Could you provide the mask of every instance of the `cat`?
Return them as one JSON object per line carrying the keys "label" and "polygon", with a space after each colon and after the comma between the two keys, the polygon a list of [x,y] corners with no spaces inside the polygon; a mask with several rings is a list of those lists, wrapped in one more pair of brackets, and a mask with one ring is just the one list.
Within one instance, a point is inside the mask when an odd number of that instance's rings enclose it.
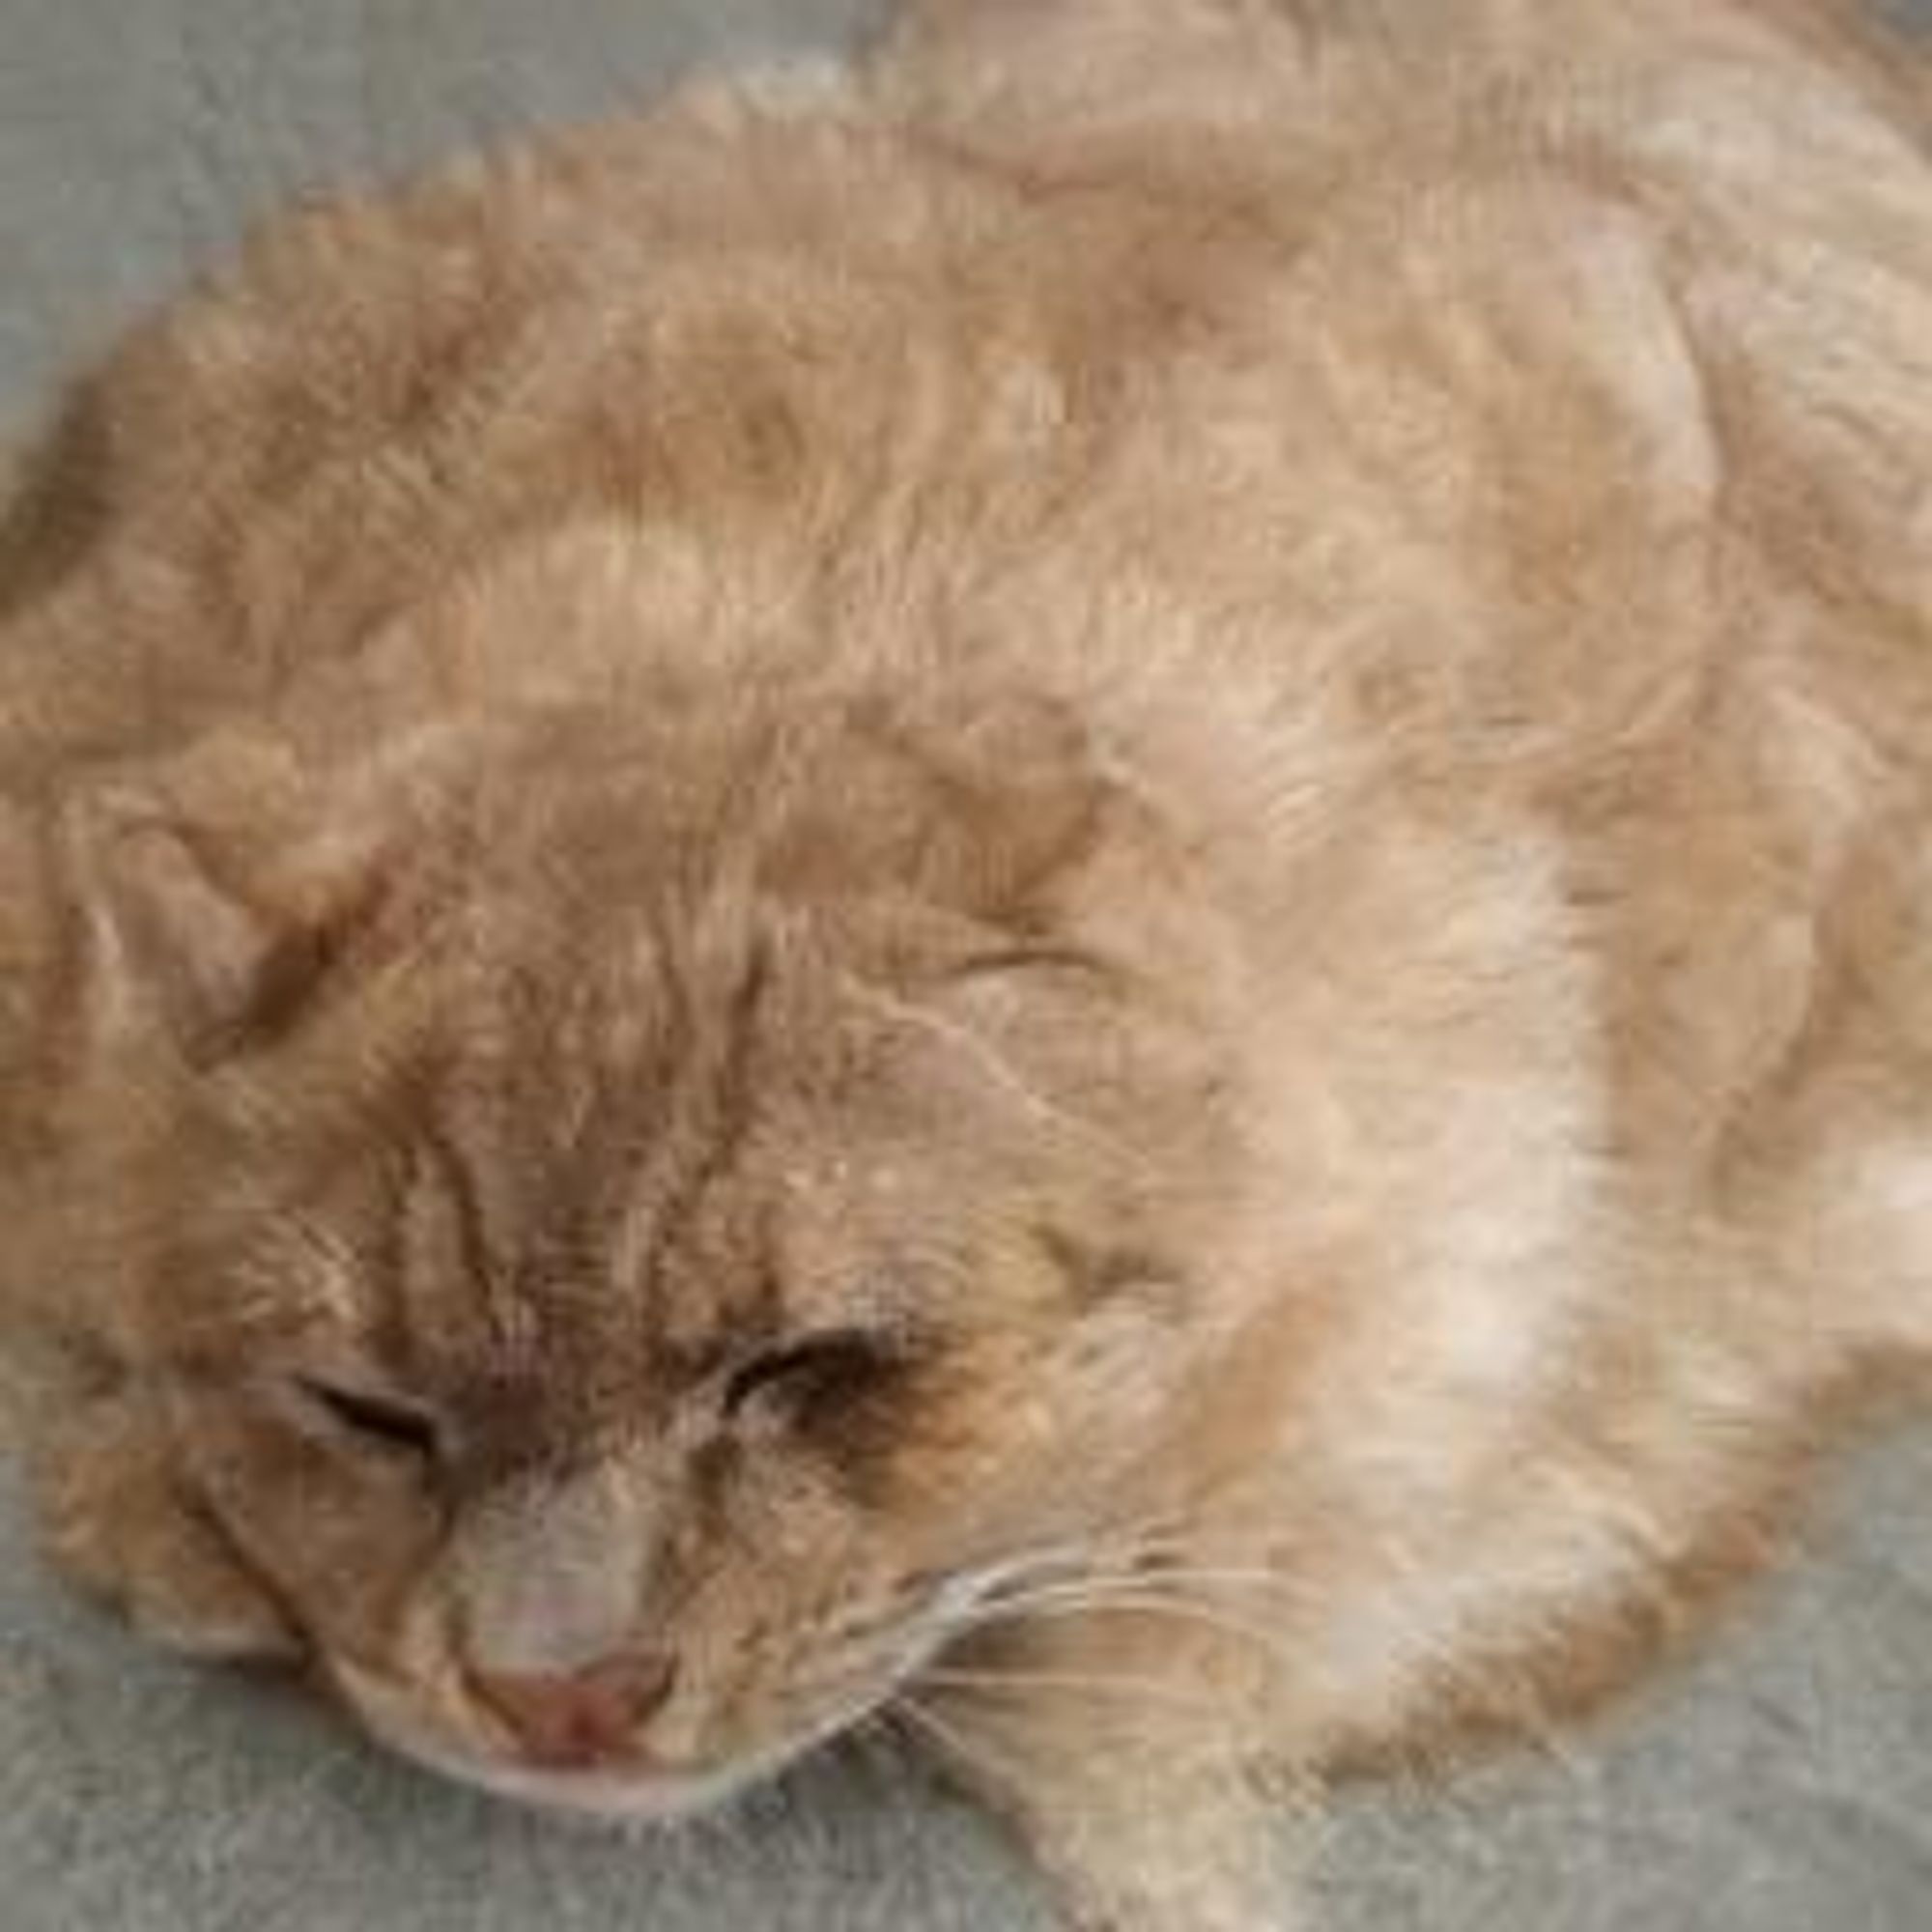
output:
{"label": "cat", "polygon": [[707,1804],[868,1719],[916,1735],[1022,1833],[1074,1925],[1115,1932],[1256,1932],[1293,1910],[1293,1825],[1342,1772],[1537,1728],[1612,1690],[1696,1608],[1772,1555],[1787,1491],[1846,1417],[1925,1387],[1932,1330],[1932,101],[1923,49],[1774,0],[933,0],[846,70],[696,83],[655,110],[270,223],[239,263],[130,335],[24,462],[0,541],[0,1299],[10,1410],[54,1562],[158,1638],[208,1656],[290,1660],[402,1752],[515,1798],[651,1818]]}

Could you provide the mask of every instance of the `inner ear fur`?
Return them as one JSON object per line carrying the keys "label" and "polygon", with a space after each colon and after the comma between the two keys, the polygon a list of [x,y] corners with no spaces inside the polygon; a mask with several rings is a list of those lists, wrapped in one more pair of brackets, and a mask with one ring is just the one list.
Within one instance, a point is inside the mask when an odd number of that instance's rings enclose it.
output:
{"label": "inner ear fur", "polygon": [[285,773],[260,768],[229,773],[220,799],[181,797],[164,790],[104,789],[74,807],[74,838],[92,942],[92,964],[105,1009],[122,1024],[158,1024],[188,1063],[203,1066],[271,1042],[291,1030],[317,995],[354,928],[370,911],[381,880],[371,840],[327,827],[326,804],[299,794]]}

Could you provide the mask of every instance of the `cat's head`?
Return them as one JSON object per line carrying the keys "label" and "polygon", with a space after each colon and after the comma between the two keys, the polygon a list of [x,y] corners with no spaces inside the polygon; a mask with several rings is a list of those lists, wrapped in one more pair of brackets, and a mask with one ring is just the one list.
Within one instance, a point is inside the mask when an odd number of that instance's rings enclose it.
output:
{"label": "cat's head", "polygon": [[1062,717],[1024,704],[919,720],[857,699],[793,710],[762,700],[634,723],[575,709],[525,716],[513,729],[425,735],[326,782],[240,753],[156,794],[93,801],[70,840],[84,909],[73,1024],[94,1057],[72,1085],[63,1234],[36,1236],[37,1266],[73,1270],[61,1319],[130,1397],[164,1413],[177,1481],[331,1682],[385,1739],[462,1776],[539,1799],[652,1813],[704,1799],[851,1722],[1040,1563],[1117,1522],[1120,1486],[1197,1356],[1203,1293],[1241,1180],[1220,1025],[1228,968],[1175,842]]}

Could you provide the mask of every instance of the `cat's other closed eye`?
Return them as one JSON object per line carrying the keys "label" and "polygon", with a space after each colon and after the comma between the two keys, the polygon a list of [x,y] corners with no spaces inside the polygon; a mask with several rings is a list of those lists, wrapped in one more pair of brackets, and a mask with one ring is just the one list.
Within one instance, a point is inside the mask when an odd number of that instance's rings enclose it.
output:
{"label": "cat's other closed eye", "polygon": [[302,1373],[291,1378],[290,1391],[304,1419],[354,1447],[434,1464],[441,1460],[448,1447],[446,1425],[425,1405],[388,1390],[355,1383],[340,1378]]}
{"label": "cat's other closed eye", "polygon": [[769,1420],[784,1423],[834,1411],[876,1390],[904,1360],[904,1349],[886,1335],[858,1327],[838,1327],[807,1335],[753,1352],[728,1372],[720,1394],[720,1410],[727,1425]]}

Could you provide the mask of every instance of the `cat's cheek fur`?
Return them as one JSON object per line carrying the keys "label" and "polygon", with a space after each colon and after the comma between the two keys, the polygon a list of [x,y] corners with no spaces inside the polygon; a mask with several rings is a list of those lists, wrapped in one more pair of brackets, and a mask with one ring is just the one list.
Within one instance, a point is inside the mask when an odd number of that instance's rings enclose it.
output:
{"label": "cat's cheek fur", "polygon": [[1014,1829],[1047,1879],[1071,1932],[1293,1932],[1302,1922],[1294,1907],[1295,1831],[1262,1786],[1202,1721],[1167,1721],[1136,1712],[1132,1721],[1097,1722],[1090,1701],[1088,1709],[1053,1708],[1020,1734],[998,1729],[984,1740],[982,1758],[954,1766],[970,1788]]}
{"label": "cat's cheek fur", "polygon": [[1294,1932],[1298,1866],[1314,1820],[1313,1792],[1298,1780],[1280,1656],[1236,1621],[1209,1623],[1180,1607],[1142,1609],[1103,1601],[1097,1612],[994,1629],[949,1659],[912,1696],[952,1772],[1012,1829],[1050,1882],[1066,1924],[1080,1932]]}
{"label": "cat's cheek fur", "polygon": [[212,1661],[262,1662],[295,1662],[304,1647],[268,1590],[247,1569],[213,1516],[183,1486],[166,1428],[147,1406],[132,1399],[107,1397],[80,1410],[44,1450],[36,1466],[37,1495],[43,1547],[54,1565],[77,1587],[118,1608],[144,1636],[184,1654]]}

